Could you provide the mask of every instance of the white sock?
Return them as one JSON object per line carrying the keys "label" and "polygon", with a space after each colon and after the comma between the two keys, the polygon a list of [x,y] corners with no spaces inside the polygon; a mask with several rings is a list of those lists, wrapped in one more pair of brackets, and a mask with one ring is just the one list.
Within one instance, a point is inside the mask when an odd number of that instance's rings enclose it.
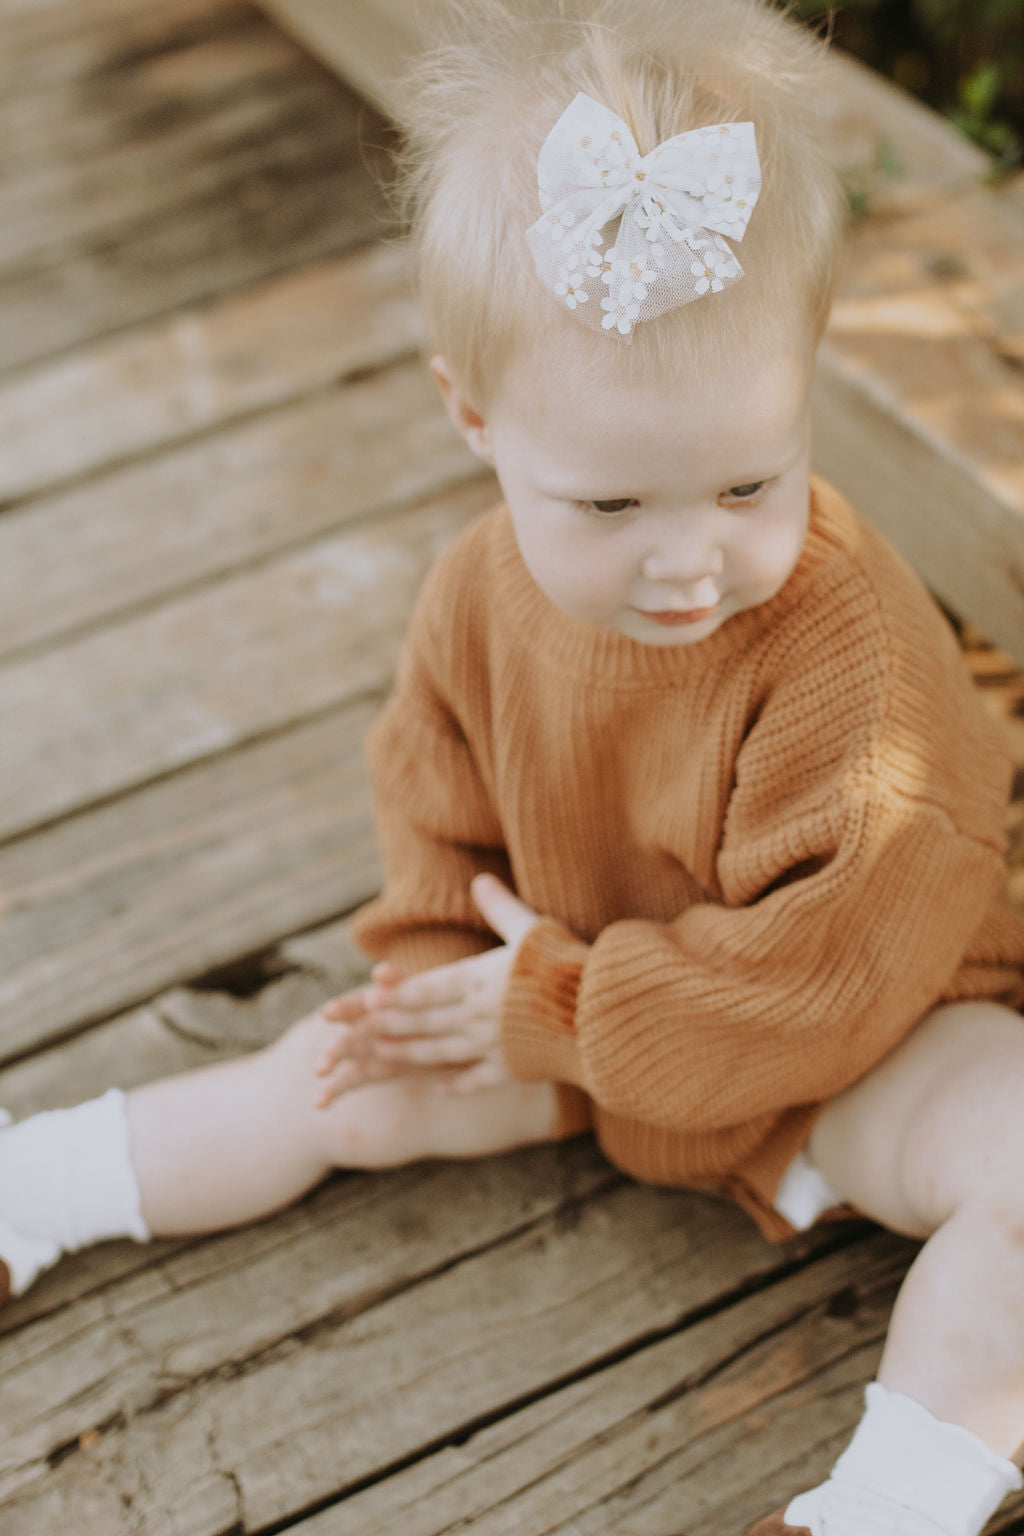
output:
{"label": "white sock", "polygon": [[999,1456],[969,1430],[935,1419],[924,1407],[908,1397],[890,1392],[877,1382],[866,1387],[866,1411],[847,1450],[840,1456],[827,1482],[791,1501],[783,1516],[787,1525],[808,1527],[814,1536],[977,1536],[1006,1496],[1024,1483],[1017,1466]]}
{"label": "white sock", "polygon": [[151,1236],[142,1214],[138,1183],[131,1160],[124,1092],[112,1089],[101,1097],[68,1109],[44,1112],[0,1130],[0,1256],[10,1269],[13,1293],[20,1294],[40,1272],[66,1253],[107,1238],[130,1237],[143,1242]]}

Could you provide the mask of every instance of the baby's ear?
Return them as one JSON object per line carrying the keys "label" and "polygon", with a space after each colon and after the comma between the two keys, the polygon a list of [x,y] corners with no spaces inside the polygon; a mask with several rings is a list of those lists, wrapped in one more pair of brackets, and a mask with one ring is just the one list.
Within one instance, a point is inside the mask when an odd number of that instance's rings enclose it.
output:
{"label": "baby's ear", "polygon": [[489,430],[483,416],[473,407],[464,394],[447,360],[439,353],[430,359],[430,370],[441,392],[449,416],[474,453],[485,462],[493,466],[493,460]]}

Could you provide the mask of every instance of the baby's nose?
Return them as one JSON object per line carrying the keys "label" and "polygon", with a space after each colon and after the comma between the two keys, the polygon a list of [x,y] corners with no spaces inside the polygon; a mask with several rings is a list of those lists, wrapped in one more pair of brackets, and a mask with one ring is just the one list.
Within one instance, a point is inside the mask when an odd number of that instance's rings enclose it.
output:
{"label": "baby's nose", "polygon": [[689,592],[693,587],[715,579],[723,570],[724,559],[721,547],[709,538],[696,538],[684,535],[675,538],[665,537],[649,550],[642,564],[643,575],[648,580],[675,584]]}

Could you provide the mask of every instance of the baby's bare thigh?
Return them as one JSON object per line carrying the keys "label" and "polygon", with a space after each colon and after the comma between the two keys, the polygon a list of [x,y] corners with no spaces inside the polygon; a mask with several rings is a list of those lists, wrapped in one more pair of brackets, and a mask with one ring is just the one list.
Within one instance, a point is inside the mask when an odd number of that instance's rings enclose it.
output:
{"label": "baby's bare thigh", "polygon": [[930,1236],[964,1201],[975,1199],[1019,1207],[1024,1155],[1024,1018],[1009,1009],[985,1001],[944,1005],[930,1012],[896,1049],[863,1078],[826,1106],[814,1128],[808,1152],[830,1183],[847,1200],[888,1227],[915,1237]]}

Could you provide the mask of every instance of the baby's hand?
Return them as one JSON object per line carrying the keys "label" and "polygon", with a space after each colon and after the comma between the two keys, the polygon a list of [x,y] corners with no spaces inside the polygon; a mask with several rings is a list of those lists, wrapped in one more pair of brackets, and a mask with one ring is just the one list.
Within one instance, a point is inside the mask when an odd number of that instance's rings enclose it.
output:
{"label": "baby's hand", "polygon": [[370,1002],[377,994],[380,984],[394,984],[406,978],[396,967],[385,964],[373,969],[373,984],[355,989],[332,999],[320,1008],[321,1017],[335,1027],[330,1032],[331,1038],[318,1057],[315,1066],[316,1076],[331,1079],[319,1087],[314,1100],[315,1107],[324,1108],[343,1092],[371,1082],[398,1075],[394,1067],[375,1056],[372,1034],[365,1033],[370,1014]]}
{"label": "baby's hand", "polygon": [[500,1020],[503,997],[516,952],[538,916],[493,877],[477,877],[471,889],[475,903],[506,945],[409,978],[387,963],[374,968],[372,985],[331,1001],[321,1010],[325,1019],[344,1026],[337,1039],[324,1051],[316,1070],[325,1080],[317,1103],[323,1106],[347,1089],[382,1078],[420,1069],[457,1069],[452,1086],[463,1092],[499,1084],[509,1077],[500,1046]]}

